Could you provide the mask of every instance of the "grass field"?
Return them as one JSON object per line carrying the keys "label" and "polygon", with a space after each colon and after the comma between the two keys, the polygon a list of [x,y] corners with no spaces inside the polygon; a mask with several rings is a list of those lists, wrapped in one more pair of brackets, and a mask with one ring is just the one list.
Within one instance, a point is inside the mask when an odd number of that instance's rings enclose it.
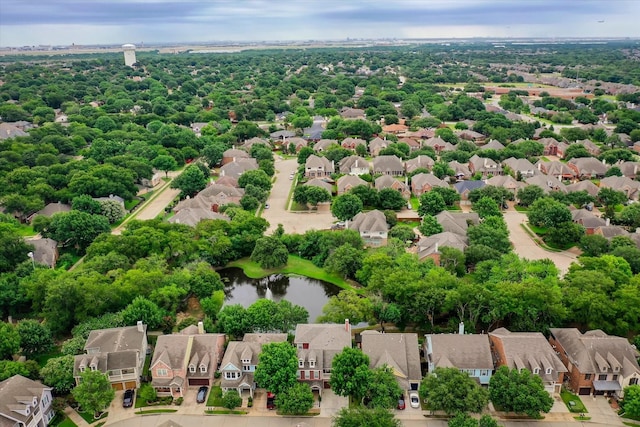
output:
{"label": "grass field", "polygon": [[62,356],[63,355],[61,352],[59,347],[55,347],[48,352],[43,354],[37,355],[34,359],[42,369],[43,365],[44,366],[49,359]]}
{"label": "grass field", "polygon": [[567,406],[570,412],[579,413],[584,413],[588,412],[581,400],[580,397],[563,388],[561,392],[561,397],[563,401]]}
{"label": "grass field", "polygon": [[223,406],[222,397],[222,390],[220,386],[213,386],[209,394],[206,404],[206,406],[211,407],[221,407]]}

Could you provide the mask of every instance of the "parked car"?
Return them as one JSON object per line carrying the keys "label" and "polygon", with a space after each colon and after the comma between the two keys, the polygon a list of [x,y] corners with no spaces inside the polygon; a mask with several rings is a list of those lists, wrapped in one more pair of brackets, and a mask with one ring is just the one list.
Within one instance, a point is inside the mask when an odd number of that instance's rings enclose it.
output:
{"label": "parked car", "polygon": [[124,392],[123,399],[123,408],[128,408],[133,406],[135,391],[132,389],[128,389]]}
{"label": "parked car", "polygon": [[274,410],[276,406],[275,405],[275,400],[276,396],[274,393],[268,392],[267,393],[267,401],[266,406],[268,410]]}
{"label": "parked car", "polygon": [[265,205],[265,209],[269,209],[270,207],[270,206],[267,202]]}
{"label": "parked car", "polygon": [[397,409],[402,410],[404,410],[406,407],[405,403],[404,396],[402,393],[398,398]]}
{"label": "parked car", "polygon": [[206,386],[201,386],[198,390],[196,399],[197,403],[203,403],[205,402],[208,390],[208,387]]}
{"label": "parked car", "polygon": [[413,408],[419,408],[420,406],[420,402],[418,393],[414,392],[412,392],[409,394],[410,402],[410,406]]}

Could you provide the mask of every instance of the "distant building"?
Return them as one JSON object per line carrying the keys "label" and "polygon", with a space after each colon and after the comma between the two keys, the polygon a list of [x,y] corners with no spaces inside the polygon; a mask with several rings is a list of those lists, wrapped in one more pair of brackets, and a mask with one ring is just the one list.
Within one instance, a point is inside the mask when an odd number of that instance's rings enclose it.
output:
{"label": "distant building", "polygon": [[135,45],[131,44],[123,44],[122,47],[124,53],[124,57],[125,65],[128,66],[133,67],[136,62],[137,62],[135,52]]}

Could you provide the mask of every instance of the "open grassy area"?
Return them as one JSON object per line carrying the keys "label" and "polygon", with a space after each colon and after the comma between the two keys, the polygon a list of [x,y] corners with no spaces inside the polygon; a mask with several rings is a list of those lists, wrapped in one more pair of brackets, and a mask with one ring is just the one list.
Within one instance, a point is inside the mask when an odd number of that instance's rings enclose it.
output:
{"label": "open grassy area", "polygon": [[563,388],[560,394],[563,401],[566,405],[570,412],[579,413],[584,413],[588,412],[581,400],[580,397],[572,393],[568,390]]}
{"label": "open grassy area", "polygon": [[56,415],[52,421],[49,425],[53,427],[77,427],[77,426],[71,419],[67,417],[63,415]]}
{"label": "open grassy area", "polygon": [[105,412],[97,419],[94,418],[94,414],[90,412],[78,412],[79,415],[89,424],[91,424],[97,421],[105,418],[108,416],[108,412]]}
{"label": "open grassy area", "polygon": [[222,397],[222,390],[220,386],[212,386],[211,390],[207,399],[206,406],[211,407],[221,407],[223,406]]}
{"label": "open grassy area", "polygon": [[150,374],[149,375],[149,370],[151,359],[151,355],[146,355],[145,360],[145,362],[143,368],[143,375],[144,377],[148,377]]}
{"label": "open grassy area", "polygon": [[48,352],[35,356],[34,359],[38,364],[41,368],[45,365],[48,360],[53,358],[62,356],[63,354],[61,352],[59,347],[55,347]]}
{"label": "open grassy area", "polygon": [[416,212],[420,205],[419,199],[416,197],[412,195],[410,199],[410,203],[412,207],[413,211],[414,209]]}
{"label": "open grassy area", "polygon": [[248,413],[246,411],[234,410],[229,410],[225,409],[223,410],[205,410],[205,414],[211,415],[215,414],[224,415],[232,414],[239,415],[243,415]]}
{"label": "open grassy area", "polygon": [[17,229],[18,234],[23,237],[28,237],[33,236],[37,234],[33,229],[33,227],[29,224],[20,224],[20,225]]}
{"label": "open grassy area", "polygon": [[522,206],[518,205],[515,205],[514,208],[517,212],[528,212],[529,208],[527,207]]}
{"label": "open grassy area", "polygon": [[227,265],[229,267],[237,267],[242,268],[245,274],[251,278],[262,278],[274,274],[295,274],[311,278],[325,281],[333,284],[343,289],[351,289],[353,288],[347,281],[340,277],[329,273],[323,269],[316,266],[309,261],[293,255],[289,255],[288,262],[285,266],[273,269],[262,269],[259,265],[248,258],[244,258],[232,262]]}
{"label": "open grassy area", "polygon": [[153,409],[151,410],[145,410],[137,411],[136,414],[149,414],[168,413],[174,413],[178,411],[175,409]]}

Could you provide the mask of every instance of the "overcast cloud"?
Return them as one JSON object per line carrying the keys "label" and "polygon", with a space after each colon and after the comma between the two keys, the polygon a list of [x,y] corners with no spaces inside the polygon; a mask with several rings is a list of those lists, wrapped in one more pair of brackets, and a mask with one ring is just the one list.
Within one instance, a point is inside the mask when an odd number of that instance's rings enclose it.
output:
{"label": "overcast cloud", "polygon": [[640,17],[640,0],[355,0],[208,0],[0,0],[0,46],[40,45],[147,43],[232,40],[237,41],[290,40],[364,38],[563,37],[640,37],[640,28],[634,20]]}

